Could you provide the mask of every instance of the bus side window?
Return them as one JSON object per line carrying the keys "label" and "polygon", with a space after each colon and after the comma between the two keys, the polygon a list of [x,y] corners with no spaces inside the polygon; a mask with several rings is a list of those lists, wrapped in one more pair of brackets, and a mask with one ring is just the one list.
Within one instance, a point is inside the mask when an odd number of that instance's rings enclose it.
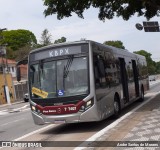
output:
{"label": "bus side window", "polygon": [[98,67],[96,65],[94,69],[95,79],[95,84],[96,88],[100,87],[100,78],[98,70]]}
{"label": "bus side window", "polygon": [[105,72],[104,61],[101,59],[99,59],[98,62],[98,70],[101,78],[105,77]]}
{"label": "bus side window", "polygon": [[106,87],[105,71],[105,68],[103,58],[100,58],[100,56],[95,56],[94,59],[94,68],[95,80],[95,84],[96,88],[102,88]]}

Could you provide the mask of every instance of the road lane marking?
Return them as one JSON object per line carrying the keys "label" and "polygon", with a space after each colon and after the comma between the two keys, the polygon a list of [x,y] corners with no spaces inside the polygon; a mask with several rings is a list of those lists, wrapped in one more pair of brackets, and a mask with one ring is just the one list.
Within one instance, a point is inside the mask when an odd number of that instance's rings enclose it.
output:
{"label": "road lane marking", "polygon": [[28,109],[23,109],[22,112],[24,111],[31,110],[30,108],[26,108]]}
{"label": "road lane marking", "polygon": [[49,125],[44,127],[29,133],[20,137],[13,140],[14,141],[19,141],[27,137],[42,131],[50,128],[55,126],[55,124],[51,124]]}
{"label": "road lane marking", "polygon": [[11,113],[17,112],[21,112],[25,111],[30,110],[30,108],[26,108],[30,105],[25,105],[25,106],[15,109],[9,109],[0,111],[0,116],[5,115]]}
{"label": "road lane marking", "polygon": [[160,94],[160,91],[158,92],[152,97],[145,101],[141,104],[126,114],[115,121],[109,125],[98,132],[89,138],[73,150],[82,150],[88,147],[84,147],[84,145],[86,146],[85,142],[86,144],[86,141],[89,146],[93,141],[97,141],[95,140],[101,137],[101,136],[105,134],[111,129],[117,125],[123,120],[129,116],[143,106],[149,102],[159,94]]}
{"label": "road lane marking", "polygon": [[8,114],[8,112],[0,112],[0,116]]}
{"label": "road lane marking", "polygon": [[14,120],[14,121],[3,124],[0,125],[0,127],[3,126],[14,123],[25,119],[23,117],[22,119]]}
{"label": "road lane marking", "polygon": [[24,106],[23,106],[19,108],[11,109],[11,111],[17,111],[22,110],[29,106],[29,104]]}

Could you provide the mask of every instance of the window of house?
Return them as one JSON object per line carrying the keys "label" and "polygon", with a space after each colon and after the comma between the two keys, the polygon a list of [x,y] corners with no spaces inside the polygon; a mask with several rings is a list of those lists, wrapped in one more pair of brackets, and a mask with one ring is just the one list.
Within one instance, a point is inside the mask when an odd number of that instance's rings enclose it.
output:
{"label": "window of house", "polygon": [[10,72],[10,67],[8,67],[8,72]]}
{"label": "window of house", "polygon": [[14,67],[12,67],[12,72],[14,72]]}

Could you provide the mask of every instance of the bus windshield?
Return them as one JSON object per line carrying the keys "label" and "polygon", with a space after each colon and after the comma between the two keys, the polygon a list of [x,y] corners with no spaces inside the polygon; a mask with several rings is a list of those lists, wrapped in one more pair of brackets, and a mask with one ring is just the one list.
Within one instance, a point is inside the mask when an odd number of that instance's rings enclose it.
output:
{"label": "bus windshield", "polygon": [[29,75],[30,81],[30,87],[32,95],[32,98],[44,98],[42,99],[49,98],[64,97],[80,95],[89,93],[88,92],[88,72],[87,57],[76,57],[72,56],[70,56],[66,59],[58,60],[54,60],[46,62],[40,61],[40,62],[36,64],[30,65],[30,71]]}

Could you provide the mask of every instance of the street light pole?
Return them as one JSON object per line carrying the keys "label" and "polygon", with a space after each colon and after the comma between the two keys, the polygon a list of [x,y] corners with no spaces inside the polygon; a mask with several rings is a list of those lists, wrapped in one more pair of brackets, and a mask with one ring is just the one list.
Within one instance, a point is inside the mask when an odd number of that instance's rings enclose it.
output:
{"label": "street light pole", "polygon": [[[6,73],[5,66],[6,66],[3,58],[6,56],[6,45],[0,45],[0,55],[2,58],[2,66],[4,81],[4,90],[6,99],[8,104],[10,105],[11,103],[9,92],[9,90],[7,82]],[[0,34],[3,33],[1,32],[8,29],[6,28],[2,28],[4,29],[0,29]],[[3,35],[1,35],[0,35],[0,39],[3,39]],[[6,57],[5,59],[7,59]]]}

